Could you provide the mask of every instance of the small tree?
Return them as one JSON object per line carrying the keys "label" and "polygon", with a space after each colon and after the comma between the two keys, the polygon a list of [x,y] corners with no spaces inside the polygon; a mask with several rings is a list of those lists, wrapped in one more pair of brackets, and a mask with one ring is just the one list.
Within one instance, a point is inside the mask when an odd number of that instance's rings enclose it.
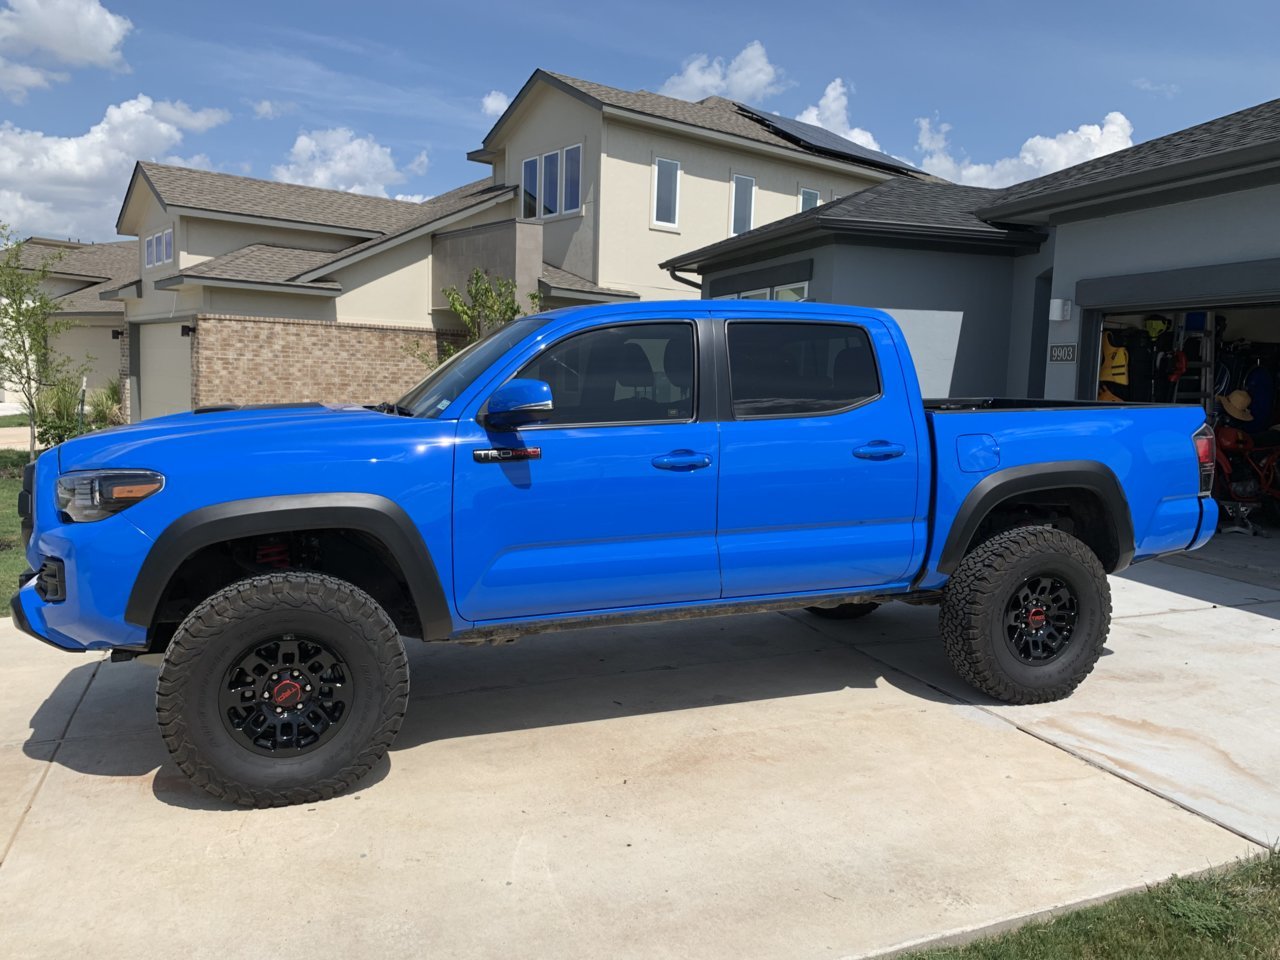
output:
{"label": "small tree", "polygon": [[[465,296],[455,286],[442,290],[451,308],[461,319],[466,331],[461,344],[444,343],[434,350],[420,340],[413,341],[407,351],[430,368],[445,360],[458,350],[476,341],[497,327],[526,314],[521,306],[514,281],[503,277],[491,277],[477,266],[468,279]],[[530,310],[536,311],[540,308],[541,298],[538,292],[529,293]]]}
{"label": "small tree", "polygon": [[35,458],[37,422],[40,416],[42,393],[68,374],[69,362],[51,348],[51,340],[74,324],[72,320],[58,316],[56,304],[42,286],[58,256],[52,256],[35,265],[25,267],[22,261],[23,242],[15,241],[6,224],[0,224],[0,243],[3,247],[3,255],[0,259],[0,382],[17,390],[29,415],[29,458]]}

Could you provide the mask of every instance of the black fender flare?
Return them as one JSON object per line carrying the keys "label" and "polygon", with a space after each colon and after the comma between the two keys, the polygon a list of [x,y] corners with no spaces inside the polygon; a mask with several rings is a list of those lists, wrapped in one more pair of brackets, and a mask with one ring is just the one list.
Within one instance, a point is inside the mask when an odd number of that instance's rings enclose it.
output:
{"label": "black fender flare", "polygon": [[135,581],[125,609],[125,621],[149,629],[157,607],[173,573],[198,550],[214,544],[243,537],[312,529],[354,529],[371,535],[386,547],[404,574],[427,639],[444,639],[454,631],[446,596],[435,566],[417,527],[399,505],[383,496],[363,493],[318,493],[264,497],[229,501],[196,509],[174,520],[154,542]]}
{"label": "black fender flare", "polygon": [[1001,502],[1022,494],[1059,489],[1084,489],[1096,494],[1104,505],[1113,529],[1118,550],[1117,561],[1111,572],[1122,570],[1131,563],[1135,550],[1133,519],[1122,486],[1112,470],[1104,464],[1094,461],[1074,460],[1033,464],[1003,469],[990,474],[977,483],[965,498],[956,514],[941,553],[937,568],[940,573],[952,574],[963,558],[965,550],[985,518]]}

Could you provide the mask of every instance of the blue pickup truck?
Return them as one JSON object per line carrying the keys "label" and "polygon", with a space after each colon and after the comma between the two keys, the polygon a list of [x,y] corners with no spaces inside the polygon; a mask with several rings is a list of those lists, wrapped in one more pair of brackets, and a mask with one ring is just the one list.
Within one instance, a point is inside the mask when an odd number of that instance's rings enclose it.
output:
{"label": "blue pickup truck", "polygon": [[878,311],[818,304],[694,301],[574,308],[511,321],[452,358],[399,400],[375,407],[315,404],[206,408],[88,435],[48,450],[27,470],[19,504],[31,563],[11,604],[16,624],[35,637],[68,651],[110,651],[113,659],[163,652],[156,703],[162,736],[181,770],[216,797],[258,806],[315,801],[354,784],[388,749],[405,713],[409,681],[403,640],[501,641],[543,630],[796,608],[836,619],[858,619],[890,600],[939,605],[942,643],[959,674],[988,696],[1020,704],[1066,697],[1092,670],[1107,636],[1111,610],[1107,575],[1137,560],[1200,547],[1214,532],[1213,440],[1199,408],[1053,401],[922,400],[907,344],[895,321]]}

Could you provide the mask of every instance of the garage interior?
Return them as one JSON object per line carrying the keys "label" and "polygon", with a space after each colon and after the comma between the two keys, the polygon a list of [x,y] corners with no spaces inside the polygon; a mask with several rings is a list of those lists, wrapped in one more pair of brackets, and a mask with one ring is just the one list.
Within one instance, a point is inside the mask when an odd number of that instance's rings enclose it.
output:
{"label": "garage interior", "polygon": [[1213,493],[1220,506],[1219,532],[1261,537],[1280,536],[1280,412],[1276,400],[1280,387],[1280,303],[1217,307],[1196,306],[1102,314],[1096,397],[1102,401],[1117,401],[1197,404],[1203,406],[1216,435],[1217,463]]}

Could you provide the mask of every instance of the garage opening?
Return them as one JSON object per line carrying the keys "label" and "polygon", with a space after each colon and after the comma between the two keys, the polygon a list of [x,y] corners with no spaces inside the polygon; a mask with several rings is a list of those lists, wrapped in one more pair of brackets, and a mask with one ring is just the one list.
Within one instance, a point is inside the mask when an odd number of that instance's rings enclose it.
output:
{"label": "garage opening", "polygon": [[1280,526],[1280,328],[1280,304],[1242,306],[1174,308],[1102,314],[1096,387],[1097,400],[1194,404],[1202,406],[1216,434],[1218,459],[1214,493],[1223,514],[1223,532],[1262,533],[1260,525]]}

